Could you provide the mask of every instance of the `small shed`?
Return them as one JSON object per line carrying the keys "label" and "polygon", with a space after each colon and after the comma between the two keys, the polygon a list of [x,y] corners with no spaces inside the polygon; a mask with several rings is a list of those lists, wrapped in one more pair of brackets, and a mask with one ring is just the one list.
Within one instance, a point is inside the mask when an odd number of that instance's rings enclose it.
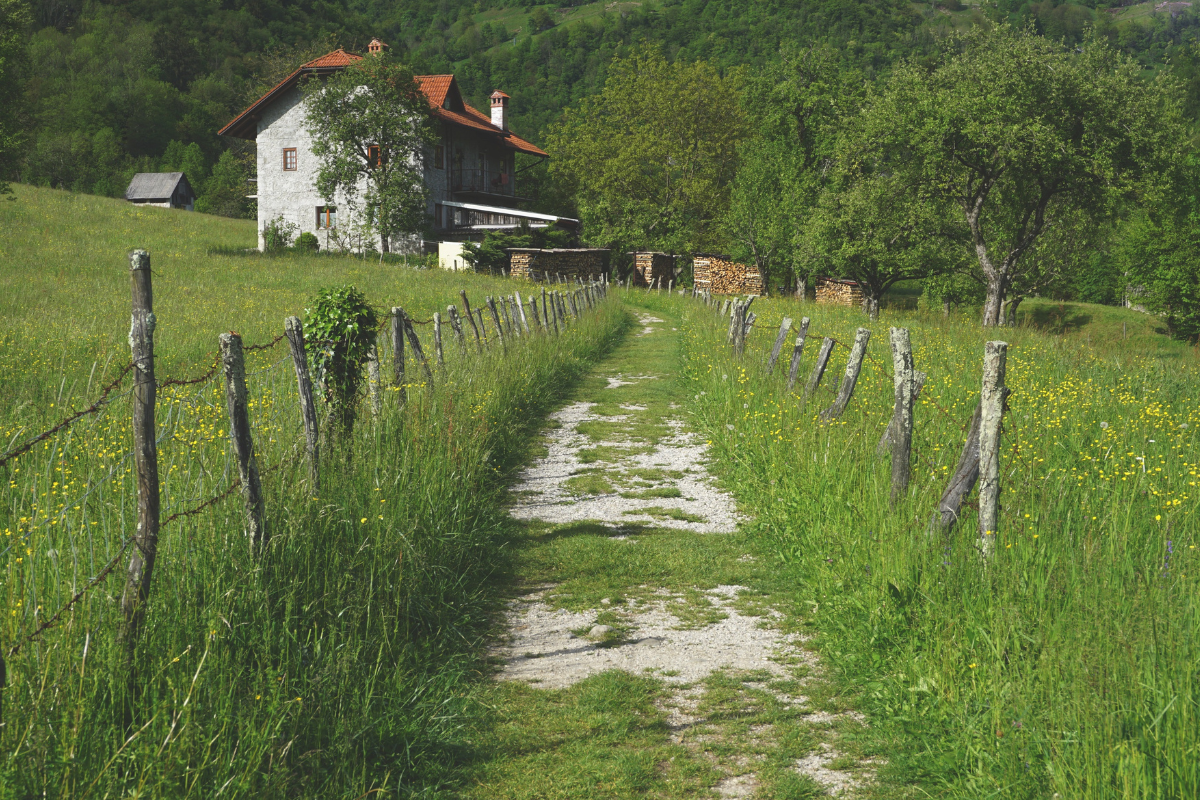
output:
{"label": "small shed", "polygon": [[663,252],[645,251],[628,253],[632,257],[634,262],[633,283],[638,286],[651,287],[657,279],[662,279],[665,283],[674,277],[674,256]]}
{"label": "small shed", "polygon": [[125,199],[133,204],[169,208],[177,208],[193,211],[196,195],[184,173],[180,172],[166,172],[164,173],[136,173],[125,192]]}

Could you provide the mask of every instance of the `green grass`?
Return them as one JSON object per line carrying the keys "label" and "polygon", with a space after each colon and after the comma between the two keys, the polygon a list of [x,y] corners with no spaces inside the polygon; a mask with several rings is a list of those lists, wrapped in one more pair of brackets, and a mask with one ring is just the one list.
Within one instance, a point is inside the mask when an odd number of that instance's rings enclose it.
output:
{"label": "green grass", "polygon": [[[538,422],[623,334],[630,320],[616,303],[607,303],[558,337],[510,343],[507,355],[460,356],[452,343],[431,387],[411,368],[404,407],[385,370],[382,413],[376,421],[363,409],[354,435],[324,452],[320,493],[313,493],[295,453],[300,431],[295,378],[283,347],[248,355],[250,414],[264,488],[270,544],[259,559],[246,546],[239,495],[163,527],[146,624],[131,663],[116,639],[124,562],[119,547],[134,527],[135,506],[129,450],[129,397],[118,394],[102,414],[86,419],[10,464],[0,495],[0,641],[6,655],[115,556],[120,566],[56,625],[8,659],[0,737],[0,797],[145,796],[354,797],[432,792],[455,781],[454,767],[475,746],[464,731],[487,714],[471,693],[500,580],[508,568],[509,522],[502,509],[506,482],[528,454]],[[85,398],[127,358],[128,296],[126,249],[146,245],[154,258],[160,377],[193,375],[208,368],[218,331],[237,329],[250,341],[268,340],[319,285],[352,280],[380,305],[404,304],[418,319],[456,299],[459,286],[475,297],[513,290],[515,282],[390,267],[350,258],[252,258],[208,255],[208,250],[252,244],[253,225],[180,212],[139,209],[114,201],[18,187],[17,201],[0,205],[9,229],[0,266],[5,336],[0,361],[23,368],[5,384],[0,427],[17,440]],[[187,509],[228,486],[232,477],[220,377],[193,386],[164,388],[158,395],[159,459],[164,516]]]}
{"label": "green grass", "polygon": [[[687,302],[684,361],[693,418],[714,443],[713,461],[740,502],[756,517],[752,530],[792,588],[791,595],[818,635],[814,642],[840,693],[871,717],[870,743],[886,753],[879,794],[958,797],[1185,798],[1200,795],[1200,689],[1197,685],[1200,620],[1200,518],[1197,507],[1200,374],[1195,351],[1153,333],[1154,319],[1122,310],[1072,305],[1060,335],[1027,327],[981,330],[973,320],[887,311],[876,325],[854,311],[783,300],[759,300],[759,324],[740,363],[723,345],[727,325],[699,304]],[[950,537],[930,536],[926,525],[963,444],[963,429],[978,398],[983,342],[1007,339],[1010,400],[1001,450],[1002,507],[994,557],[983,563],[975,546],[976,511],[969,507]],[[847,414],[833,424],[820,425],[815,414],[833,401],[832,384],[845,365],[846,349],[838,347],[819,393],[807,404],[761,367],[775,330],[783,315],[812,317],[811,337],[830,336],[847,343],[859,325],[874,331],[866,364]],[[887,326],[910,327],[917,367],[930,375],[916,413],[913,481],[897,507],[889,507],[889,465],[874,450],[893,408]],[[817,352],[810,337],[800,371],[806,377]],[[1139,321],[1135,337],[1116,336],[1120,321]],[[1020,311],[1036,317],[1048,304],[1028,302]]]}

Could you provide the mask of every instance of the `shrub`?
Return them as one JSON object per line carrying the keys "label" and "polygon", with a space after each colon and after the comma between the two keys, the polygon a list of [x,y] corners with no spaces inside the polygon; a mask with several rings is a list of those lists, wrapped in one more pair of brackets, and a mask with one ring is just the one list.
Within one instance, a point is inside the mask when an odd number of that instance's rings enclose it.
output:
{"label": "shrub", "polygon": [[291,246],[294,237],[298,228],[295,224],[285,221],[282,216],[278,216],[268,222],[263,231],[264,252],[279,252]]}
{"label": "shrub", "polygon": [[313,346],[313,371],[329,406],[334,425],[346,435],[352,430],[355,418],[357,396],[362,383],[363,369],[370,349],[375,342],[379,319],[362,292],[351,284],[323,289],[318,292],[306,314],[304,336]]}
{"label": "shrub", "polygon": [[296,250],[316,252],[319,250],[319,242],[315,234],[311,232],[303,232],[296,241]]}

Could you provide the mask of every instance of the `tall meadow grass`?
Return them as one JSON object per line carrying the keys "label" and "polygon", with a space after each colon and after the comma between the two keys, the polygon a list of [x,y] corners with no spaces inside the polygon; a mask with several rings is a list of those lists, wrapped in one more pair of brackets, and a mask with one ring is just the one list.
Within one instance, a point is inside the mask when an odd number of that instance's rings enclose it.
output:
{"label": "tall meadow grass", "polygon": [[[755,301],[760,320],[740,362],[723,343],[729,322],[688,300],[684,371],[696,418],[711,437],[716,462],[795,583],[796,598],[811,609],[822,655],[892,749],[885,772],[939,796],[1015,798],[1191,798],[1200,796],[1200,524],[1197,489],[1200,376],[1194,354],[1177,349],[1169,358],[1145,357],[1119,345],[1094,348],[1025,329],[982,330],[972,322],[898,313],[871,325],[856,311],[778,300]],[[960,452],[980,390],[983,344],[988,338],[1010,341],[1007,384],[1013,391],[1002,437],[1000,526],[993,556],[985,561],[976,546],[977,507],[969,507],[950,536],[930,533],[929,520]],[[849,351],[840,345],[816,396],[787,393],[779,367],[770,377],[762,364],[783,315],[813,319],[801,366],[802,388],[824,335],[849,344],[858,325],[872,328],[869,355],[847,414],[824,425],[816,415],[830,404]],[[910,327],[916,367],[930,376],[916,410],[912,485],[896,508],[889,507],[890,468],[875,450],[893,408],[887,326]],[[780,362],[785,374],[791,338]]]}

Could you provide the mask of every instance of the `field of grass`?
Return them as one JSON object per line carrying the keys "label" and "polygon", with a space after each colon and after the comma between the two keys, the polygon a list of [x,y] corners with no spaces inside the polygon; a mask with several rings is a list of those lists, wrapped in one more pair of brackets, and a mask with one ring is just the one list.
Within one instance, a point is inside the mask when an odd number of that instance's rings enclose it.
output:
{"label": "field of grass", "polygon": [[[405,404],[384,369],[382,414],[376,419],[363,410],[353,436],[325,447],[320,492],[314,492],[299,454],[300,423],[296,383],[284,345],[247,354],[250,412],[271,542],[259,557],[246,545],[239,494],[163,525],[145,626],[131,661],[115,639],[128,543],[136,518],[127,382],[116,390],[109,405],[6,465],[0,492],[0,645],[8,666],[0,726],[0,798],[142,796],[357,797],[436,790],[470,746],[463,728],[483,711],[469,691],[494,598],[489,583],[507,570],[508,522],[500,507],[507,475],[525,456],[540,419],[629,326],[626,313],[610,301],[560,335],[510,342],[504,359],[495,342],[481,355],[460,353],[447,329],[447,358],[430,385],[410,361]],[[122,202],[19,187],[16,201],[0,204],[9,233],[0,256],[4,450],[91,399],[128,359],[128,250],[141,245],[153,253],[159,380],[203,374],[212,365],[218,332],[236,329],[250,342],[269,342],[320,286],[354,281],[379,306],[403,305],[418,320],[457,300],[459,287],[475,299],[516,290],[516,282],[330,257],[210,256],[253,243],[254,225],[179,211],[135,209]],[[192,385],[163,387],[158,401],[159,461],[164,520],[228,488],[237,471],[230,455],[220,375]],[[39,637],[26,638],[112,562],[117,569]],[[429,349],[429,327],[418,331]]]}
{"label": "field of grass", "polygon": [[[916,796],[1020,798],[1188,798],[1200,795],[1200,515],[1197,508],[1200,367],[1195,350],[1158,338],[1161,348],[1121,337],[1100,309],[1080,333],[1058,336],[1029,328],[981,330],[974,321],[890,310],[873,326],[860,313],[786,300],[755,301],[760,321],[740,362],[723,345],[727,323],[699,304],[688,312],[684,361],[695,417],[712,438],[715,460],[738,499],[756,514],[755,530],[772,548],[818,636],[814,643],[853,702],[871,716],[874,735],[889,755],[881,777],[888,785],[911,785]],[[1013,390],[1002,441],[1002,508],[994,555],[984,562],[976,546],[976,508],[969,508],[950,536],[930,534],[929,519],[959,454],[979,391],[983,344],[989,338],[1009,341],[1008,386]],[[869,356],[849,410],[840,421],[820,425],[816,414],[830,404],[848,352],[839,345],[822,387],[811,400],[785,391],[779,372],[767,377],[762,359],[784,314],[813,317],[800,375],[807,376],[823,335],[848,343],[859,325],[872,329]],[[888,325],[910,327],[917,368],[930,375],[916,413],[913,480],[906,498],[890,508],[888,459],[875,452],[893,405]]]}

